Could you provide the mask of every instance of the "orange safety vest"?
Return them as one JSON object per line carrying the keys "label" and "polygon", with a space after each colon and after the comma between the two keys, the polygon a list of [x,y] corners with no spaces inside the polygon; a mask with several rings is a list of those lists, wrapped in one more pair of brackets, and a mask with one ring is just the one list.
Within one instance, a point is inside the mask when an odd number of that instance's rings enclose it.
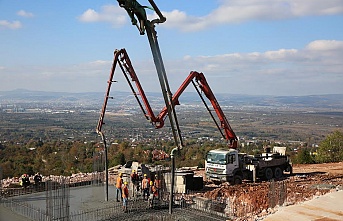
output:
{"label": "orange safety vest", "polygon": [[145,177],[142,181],[142,189],[144,189],[148,188],[149,180],[146,178]]}
{"label": "orange safety vest", "polygon": [[155,186],[151,186],[151,194],[152,192],[153,196],[157,197],[155,196],[158,196],[158,192],[156,187]]}
{"label": "orange safety vest", "polygon": [[123,183],[123,179],[119,176],[118,175],[116,182],[116,186],[117,188],[121,188]]}
{"label": "orange safety vest", "polygon": [[155,179],[154,184],[156,187],[157,188],[161,188],[161,180]]}
{"label": "orange safety vest", "polygon": [[123,193],[122,197],[124,198],[128,198],[129,196],[129,194],[127,186],[124,186],[122,189],[122,195]]}

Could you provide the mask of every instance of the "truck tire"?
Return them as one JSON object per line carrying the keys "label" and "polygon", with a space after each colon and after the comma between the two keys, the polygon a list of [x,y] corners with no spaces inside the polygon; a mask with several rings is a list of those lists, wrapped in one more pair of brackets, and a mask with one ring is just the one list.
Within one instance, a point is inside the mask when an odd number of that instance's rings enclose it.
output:
{"label": "truck tire", "polygon": [[290,165],[288,165],[285,171],[290,173],[290,175],[294,175],[293,174],[292,166]]}
{"label": "truck tire", "polygon": [[273,170],[270,168],[266,168],[265,171],[265,179],[267,180],[271,180],[273,177]]}
{"label": "truck tire", "polygon": [[280,167],[276,167],[274,170],[274,176],[276,179],[280,179],[283,175],[283,172]]}
{"label": "truck tire", "polygon": [[234,175],[234,177],[229,181],[230,185],[235,185],[242,184],[242,177],[239,175]]}
{"label": "truck tire", "polygon": [[236,175],[235,174],[234,179],[233,183],[234,181],[234,185],[242,184],[242,177],[238,175]]}

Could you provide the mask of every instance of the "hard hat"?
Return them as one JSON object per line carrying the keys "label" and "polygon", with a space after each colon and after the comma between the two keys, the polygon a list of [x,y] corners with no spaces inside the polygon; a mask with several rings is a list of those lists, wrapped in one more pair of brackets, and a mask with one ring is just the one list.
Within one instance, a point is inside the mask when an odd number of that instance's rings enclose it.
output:
{"label": "hard hat", "polygon": [[119,173],[119,176],[122,176],[122,173]]}
{"label": "hard hat", "polygon": [[129,183],[127,182],[125,180],[124,185],[127,185]]}
{"label": "hard hat", "polygon": [[135,170],[132,170],[132,172],[135,172]]}
{"label": "hard hat", "polygon": [[158,177],[157,173],[156,175],[155,173],[155,177]]}
{"label": "hard hat", "polygon": [[148,174],[144,174],[144,177],[148,176],[146,175]]}
{"label": "hard hat", "polygon": [[153,185],[153,181],[150,181],[150,185]]}

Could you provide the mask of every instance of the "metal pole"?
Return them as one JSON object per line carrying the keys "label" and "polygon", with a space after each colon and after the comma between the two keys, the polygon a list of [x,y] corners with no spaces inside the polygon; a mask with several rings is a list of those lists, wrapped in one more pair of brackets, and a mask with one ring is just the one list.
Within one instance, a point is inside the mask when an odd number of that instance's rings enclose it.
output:
{"label": "metal pole", "polygon": [[180,149],[176,148],[174,148],[171,152],[171,186],[170,190],[169,207],[169,214],[172,214],[173,208],[174,189],[175,181],[175,156],[174,158],[175,152],[176,152]]}
{"label": "metal pole", "polygon": [[147,34],[152,53],[159,80],[163,97],[164,97],[165,104],[167,108],[169,120],[176,146],[182,148],[183,144],[180,130],[177,117],[174,106],[172,103],[172,95],[168,81],[166,73],[158,43],[157,38],[156,32],[154,28],[154,25],[147,21],[146,30]]}
{"label": "metal pole", "polygon": [[109,196],[108,191],[108,152],[106,143],[105,136],[102,132],[99,132],[102,138],[104,146],[105,161],[104,165],[105,169],[105,201],[108,201],[108,194]]}
{"label": "metal pole", "polygon": [[167,78],[166,72],[164,66],[157,39],[156,30],[155,32],[154,27],[151,23],[148,25],[146,25],[146,30],[154,60],[154,61],[159,79],[162,92],[163,96],[164,96],[165,104],[167,108],[170,124],[175,142],[176,148],[173,149],[171,155],[172,164],[171,173],[171,187],[169,207],[169,213],[172,214],[173,201],[174,195],[174,189],[175,169],[175,165],[174,152],[177,151],[183,147],[183,143],[181,133],[178,122],[177,117],[174,106],[172,103],[172,95]]}

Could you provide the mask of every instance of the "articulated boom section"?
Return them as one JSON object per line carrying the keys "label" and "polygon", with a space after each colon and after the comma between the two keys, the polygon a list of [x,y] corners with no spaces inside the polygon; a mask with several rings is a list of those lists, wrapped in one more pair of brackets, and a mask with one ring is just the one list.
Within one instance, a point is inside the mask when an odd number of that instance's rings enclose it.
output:
{"label": "articulated boom section", "polygon": [[118,52],[117,49],[114,53],[114,60],[110,74],[109,80],[107,81],[108,85],[104,100],[104,103],[102,107],[102,111],[101,111],[97,126],[96,131],[97,133],[101,133],[101,130],[104,123],[104,118],[108,101],[109,98],[113,99],[114,98],[109,96],[112,83],[114,82],[113,79],[114,73],[118,59],[119,53],[116,52]]}
{"label": "articulated boom section", "polygon": [[[125,49],[124,49],[114,51],[114,59],[109,79],[107,82],[108,84],[106,95],[98,123],[97,132],[100,132],[103,124],[104,124],[104,118],[109,97],[110,98],[114,98],[109,96],[112,83],[117,81],[113,81],[114,73],[118,63],[122,71],[141,109],[146,119],[150,121],[157,128],[159,128],[159,125],[164,123],[163,119],[156,118],[149,103],[144,91],[135,72],[128,55]],[[135,82],[136,87],[139,93],[137,93],[131,81]],[[145,105],[145,110],[144,108]]]}
{"label": "articulated boom section", "polygon": [[[178,100],[181,95],[191,82],[198,93],[205,106],[212,118],[223,137],[230,142],[229,147],[236,149],[238,140],[236,136],[224,114],[207,81],[203,73],[199,73],[195,71],[192,71],[179,88],[173,96],[172,99],[172,106],[179,105],[179,100]],[[210,102],[219,119],[220,123],[219,125],[208,106],[201,93],[197,87],[202,91]],[[162,120],[166,116],[167,112],[167,108],[165,106],[160,113],[157,118]],[[221,131],[224,130],[224,133]]]}
{"label": "articulated boom section", "polygon": [[219,128],[223,129],[225,134],[225,138],[230,142],[230,148],[232,148],[236,149],[237,147],[237,143],[238,139],[236,136],[222,110],[215,96],[207,82],[205,77],[203,73],[191,72],[190,77],[193,73],[195,75],[195,79],[198,84],[198,85],[201,90],[209,100],[211,103],[219,119],[220,123],[220,127],[219,126],[219,125],[214,118],[210,110],[198,90],[197,91],[202,100],[210,114],[215,123],[222,134],[223,135],[222,131]]}
{"label": "articulated boom section", "polygon": [[[147,120],[149,120],[152,124],[156,125],[160,124],[160,119],[156,118],[143,89],[138,78],[129,58],[127,53],[125,49],[122,49],[119,51],[121,55],[119,61],[118,59],[119,65],[129,85],[143,113]],[[135,90],[131,81],[135,82],[136,87],[138,91],[138,94]],[[145,109],[144,110],[143,103],[145,107]]]}
{"label": "articulated boom section", "polygon": [[[110,90],[113,80],[114,73],[117,63],[118,63],[143,113],[147,120],[153,124],[155,128],[162,128],[166,117],[168,113],[167,107],[164,107],[157,117],[155,116],[135,71],[132,65],[128,55],[125,49],[123,49],[114,51],[114,59],[108,83],[107,91],[96,131],[101,132],[101,128],[104,123],[104,117],[108,100],[109,96]],[[207,82],[203,73],[199,73],[195,71],[192,71],[172,97],[172,106],[179,105],[179,98],[191,82],[195,88],[216,125],[224,138],[230,142],[230,148],[237,148],[237,138],[223,112],[210,87]],[[201,93],[202,91],[211,103],[213,108],[217,115],[220,123],[217,122]],[[135,82],[136,90],[132,83]],[[135,91],[138,90],[138,93]]]}

